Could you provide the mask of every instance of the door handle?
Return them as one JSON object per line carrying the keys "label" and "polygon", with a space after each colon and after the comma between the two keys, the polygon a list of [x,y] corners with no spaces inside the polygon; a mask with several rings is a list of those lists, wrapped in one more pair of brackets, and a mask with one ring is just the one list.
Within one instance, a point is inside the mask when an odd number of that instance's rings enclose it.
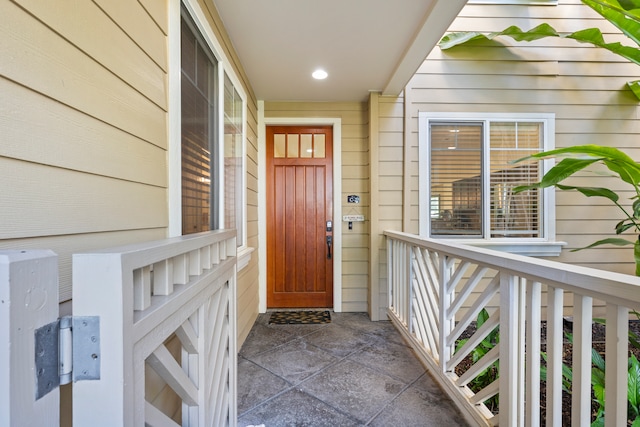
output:
{"label": "door handle", "polygon": [[327,250],[327,259],[331,259],[332,257],[331,253],[332,241],[332,236],[326,236]]}

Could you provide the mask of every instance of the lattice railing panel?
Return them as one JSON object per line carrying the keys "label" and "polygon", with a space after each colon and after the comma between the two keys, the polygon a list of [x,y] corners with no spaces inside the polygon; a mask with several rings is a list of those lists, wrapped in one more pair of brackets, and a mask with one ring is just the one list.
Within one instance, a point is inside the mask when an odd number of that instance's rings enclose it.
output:
{"label": "lattice railing panel", "polygon": [[[640,308],[640,278],[450,243],[397,232],[386,232],[388,257],[389,316],[440,383],[467,417],[478,425],[535,426],[589,425],[594,421],[591,410],[592,401],[591,372],[596,366],[592,361],[592,344],[602,349],[606,363],[604,422],[608,425],[627,425],[627,372],[629,312]],[[563,350],[566,345],[564,317],[571,315],[573,336],[571,368],[572,376],[570,409],[562,406],[563,370]],[[601,328],[602,343],[592,343],[600,323],[606,323]],[[541,389],[545,391],[546,402],[540,402]],[[488,406],[490,399],[495,397],[497,406]],[[487,369],[493,369],[494,376],[487,376]]]}
{"label": "lattice railing panel", "polygon": [[[148,426],[174,425],[176,414],[162,401],[147,402],[145,395],[145,369],[152,369],[172,391],[169,395],[181,400],[181,421],[184,426],[215,426],[236,425],[236,395],[235,256],[235,230],[220,230],[199,234],[111,249],[89,254],[74,255],[74,312],[101,316],[102,369],[100,381],[83,383],[74,388],[74,425],[91,425],[91,420],[100,419],[105,425]],[[168,347],[171,337],[180,342],[177,350]]]}

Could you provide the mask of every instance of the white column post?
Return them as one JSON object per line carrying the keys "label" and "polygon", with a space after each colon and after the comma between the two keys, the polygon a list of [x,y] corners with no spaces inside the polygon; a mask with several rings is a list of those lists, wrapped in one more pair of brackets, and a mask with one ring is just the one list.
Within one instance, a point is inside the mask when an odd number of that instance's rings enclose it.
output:
{"label": "white column post", "polygon": [[531,426],[538,426],[540,423],[540,361],[541,339],[540,335],[541,327],[541,283],[528,281],[527,285],[526,330],[526,375],[525,379],[526,425]]}
{"label": "white column post", "polygon": [[438,353],[440,357],[440,365],[442,373],[447,373],[449,361],[453,354],[454,346],[447,345],[447,339],[454,327],[455,322],[455,318],[448,318],[449,309],[453,299],[453,289],[448,289],[449,282],[451,277],[450,258],[441,252],[439,256],[440,281],[439,288],[439,322],[440,326],[439,335],[439,346]]}
{"label": "white column post", "polygon": [[123,272],[121,253],[73,254],[73,316],[98,316],[100,320],[100,334],[101,368],[99,381],[81,381],[73,384],[73,425],[92,425],[97,419],[104,425],[118,425],[131,426],[135,425],[134,416],[145,417],[143,412],[135,416],[133,409],[138,403],[134,397],[134,384],[140,378],[134,378],[132,329],[133,323],[133,273],[125,277]]}
{"label": "white column post", "polygon": [[605,382],[606,397],[605,404],[605,427],[612,427],[626,424],[627,420],[628,360],[628,343],[629,309],[613,304],[607,304],[606,333],[606,359]]}
{"label": "white column post", "polygon": [[584,295],[574,294],[574,313],[572,367],[573,374],[572,395],[572,426],[577,427],[588,425],[591,423],[591,361],[592,339],[592,298]]}
{"label": "white column post", "polygon": [[524,416],[520,412],[521,404],[519,395],[522,390],[519,383],[521,377],[519,348],[521,343],[520,336],[519,316],[520,302],[520,289],[516,277],[506,272],[500,272],[500,279],[500,373],[499,383],[500,397],[500,425],[511,426],[520,426]]}
{"label": "white column post", "polygon": [[[35,354],[35,330],[57,320],[58,316],[58,269],[57,256],[50,250],[15,250],[0,252],[0,426],[58,426],[60,417],[59,404],[59,388],[55,387],[47,394],[36,400],[36,379]],[[53,375],[57,377],[58,373],[57,357],[45,358],[53,363],[44,367],[43,371],[49,369],[54,370]],[[39,372],[42,379],[46,372]]]}
{"label": "white column post", "polygon": [[414,334],[414,327],[415,323],[414,302],[415,294],[413,286],[414,286],[414,276],[415,272],[413,270],[413,247],[409,244],[405,244],[405,258],[406,274],[405,281],[407,285],[407,312],[409,332],[410,334]]}
{"label": "white column post", "polygon": [[562,375],[563,353],[563,315],[564,293],[563,289],[555,287],[548,287],[547,306],[547,340],[546,344],[547,362],[546,401],[547,415],[546,413],[547,426],[552,427],[561,427],[562,423],[562,387],[563,379]]}

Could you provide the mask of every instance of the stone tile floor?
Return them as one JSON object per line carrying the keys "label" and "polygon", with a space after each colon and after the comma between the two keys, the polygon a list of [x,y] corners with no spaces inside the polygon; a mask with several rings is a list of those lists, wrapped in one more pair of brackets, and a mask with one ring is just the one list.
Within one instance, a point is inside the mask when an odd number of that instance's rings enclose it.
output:
{"label": "stone tile floor", "polygon": [[332,313],[332,323],[322,325],[268,325],[269,313],[260,314],[239,353],[238,362],[238,427],[263,424],[267,427],[292,426],[341,426],[444,426],[451,427],[468,425],[453,403],[426,371],[390,321],[371,322],[365,313]]}

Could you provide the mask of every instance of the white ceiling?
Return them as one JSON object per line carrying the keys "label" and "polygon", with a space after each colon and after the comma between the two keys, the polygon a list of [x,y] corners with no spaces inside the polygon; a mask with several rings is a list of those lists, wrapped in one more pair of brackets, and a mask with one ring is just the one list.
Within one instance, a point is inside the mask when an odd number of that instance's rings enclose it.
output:
{"label": "white ceiling", "polygon": [[[399,93],[467,1],[465,0],[213,0],[222,19],[258,99],[269,101],[364,101],[370,90],[395,95]],[[316,81],[310,75],[316,68],[324,68],[330,74],[326,80]]]}

